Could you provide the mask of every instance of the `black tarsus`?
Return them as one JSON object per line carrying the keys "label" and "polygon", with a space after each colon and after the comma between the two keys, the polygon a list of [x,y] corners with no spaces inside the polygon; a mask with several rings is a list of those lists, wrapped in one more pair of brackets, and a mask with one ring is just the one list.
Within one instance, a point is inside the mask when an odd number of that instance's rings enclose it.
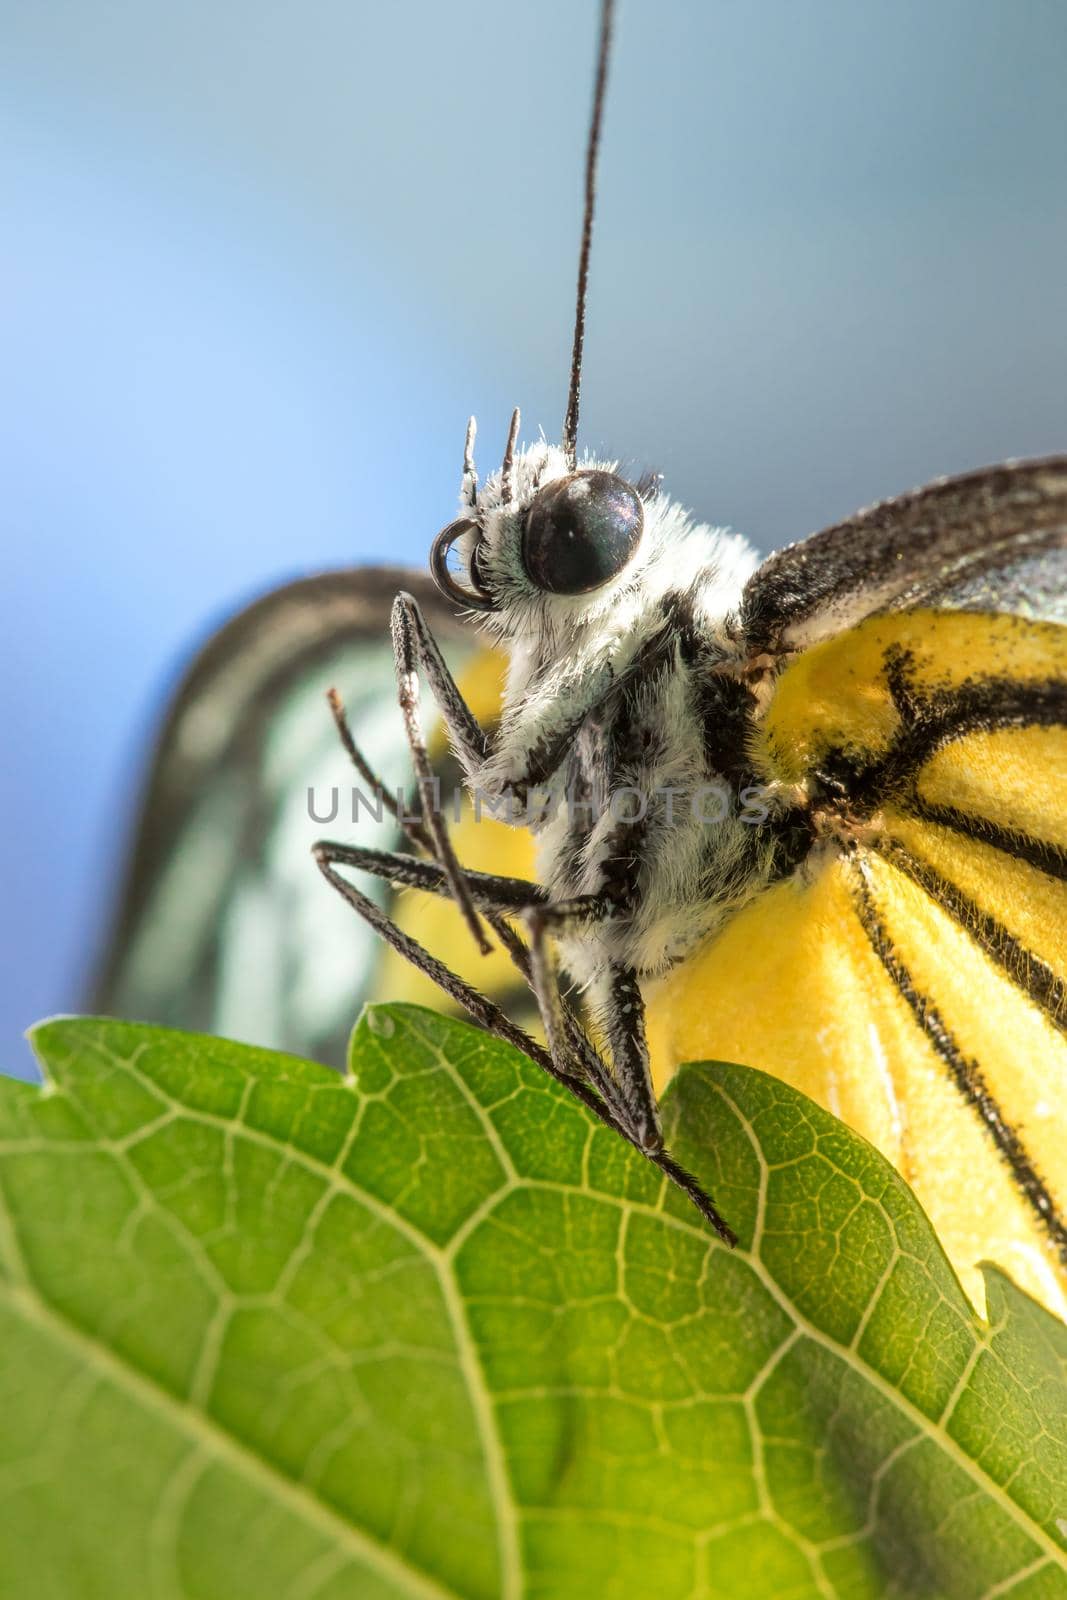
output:
{"label": "black tarsus", "polygon": [[608,1126],[626,1137],[625,1130],[617,1125],[608,1109],[582,1079],[559,1068],[549,1053],[487,997],[467,983],[400,928],[385,912],[334,869],[334,862],[345,863],[340,847],[328,841],[321,841],[312,848],[315,859],[324,877],[374,931],[461,1006],[489,1033],[514,1047],[574,1094]]}
{"label": "black tarsus", "polygon": [[339,737],[351,763],[369,788],[380,796],[385,807],[411,842],[429,854],[433,853],[433,842],[428,832],[416,818],[402,811],[395,796],[382,784],[355,742],[351,732],[344,703],[337,689],[332,686],[327,693],[327,699]]}
{"label": "black tarsus", "polygon": [[[328,850],[330,861],[335,864],[349,866],[401,888],[414,888],[420,891],[451,898],[451,888],[446,873],[438,861],[372,847],[321,841],[313,847],[316,851]],[[479,872],[467,869],[465,875],[472,897],[479,910],[508,915],[540,906],[548,897],[542,885],[523,879]]]}
{"label": "black tarsus", "polygon": [[611,972],[611,1002],[606,1014],[606,1028],[608,1043],[620,1088],[625,1098],[629,1120],[638,1132],[642,1148],[649,1152],[663,1149],[663,1134],[652,1081],[645,1023],[645,1007],[634,968],[613,965]]}

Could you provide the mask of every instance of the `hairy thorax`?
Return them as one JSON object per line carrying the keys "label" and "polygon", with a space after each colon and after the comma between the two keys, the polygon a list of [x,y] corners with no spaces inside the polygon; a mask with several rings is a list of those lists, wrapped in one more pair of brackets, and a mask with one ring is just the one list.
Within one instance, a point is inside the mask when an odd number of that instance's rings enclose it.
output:
{"label": "hairy thorax", "polygon": [[762,825],[768,812],[753,804],[752,792],[710,764],[705,719],[708,712],[705,672],[683,660],[680,642],[670,637],[651,661],[638,659],[613,692],[591,711],[553,773],[541,816],[534,805],[527,810],[538,840],[539,876],[555,902],[593,894],[606,897],[605,918],[560,940],[565,966],[579,982],[591,979],[607,960],[635,968],[644,977],[662,972],[686,956],[768,877],[771,848]]}

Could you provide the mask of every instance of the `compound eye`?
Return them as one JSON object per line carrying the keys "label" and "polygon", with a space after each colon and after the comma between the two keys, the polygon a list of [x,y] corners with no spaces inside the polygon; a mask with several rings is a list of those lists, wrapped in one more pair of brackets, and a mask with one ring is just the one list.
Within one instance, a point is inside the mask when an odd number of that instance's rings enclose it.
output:
{"label": "compound eye", "polygon": [[578,472],[547,485],[538,492],[528,510],[523,534],[522,557],[527,575],[538,588],[549,593],[573,595],[595,590],[618,575],[632,558],[640,540],[643,524],[643,503],[633,487],[615,475],[601,470]]}

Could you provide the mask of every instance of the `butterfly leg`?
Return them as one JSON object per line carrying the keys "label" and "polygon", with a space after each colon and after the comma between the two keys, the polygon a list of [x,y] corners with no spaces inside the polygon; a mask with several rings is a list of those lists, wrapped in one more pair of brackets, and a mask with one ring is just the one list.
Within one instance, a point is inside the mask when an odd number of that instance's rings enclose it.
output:
{"label": "butterfly leg", "polygon": [[[444,867],[438,862],[398,852],[386,851],[367,846],[353,846],[322,840],[313,847],[317,861],[352,867],[403,888],[411,888],[451,898],[451,885]],[[524,879],[466,870],[464,874],[473,902],[478,910],[505,915],[516,913],[547,902],[547,893],[542,886]]]}
{"label": "butterfly leg", "polygon": [[[644,1017],[644,1005],[635,970],[612,962],[598,979],[594,991],[594,1009],[602,1018],[613,1069],[613,1099],[634,1143],[647,1154],[662,1149],[663,1139],[656,1099],[652,1085]],[[531,977],[550,1048],[557,1059],[567,1054],[569,1038],[556,969],[548,951],[546,932],[564,933],[602,919],[609,909],[606,897],[593,894],[533,907],[524,918],[530,939]]]}
{"label": "butterfly leg", "polygon": [[661,1150],[664,1144],[658,1105],[653,1088],[645,1024],[645,1009],[635,969],[613,963],[605,976],[605,994],[602,1014],[617,1081],[641,1149]]}
{"label": "butterfly leg", "polygon": [[[537,996],[549,1038],[555,1035],[555,1047],[546,1051],[489,999],[469,985],[402,930],[385,913],[335,870],[337,866],[353,866],[395,883],[449,896],[452,888],[442,864],[407,855],[323,841],[314,846],[315,859],[327,880],[379,935],[439,987],[488,1032],[515,1047],[585,1104],[601,1121],[644,1153],[691,1201],[724,1241],[733,1247],[737,1239],[697,1180],[661,1146],[635,1136],[634,1091],[622,1098],[618,1084],[563,995],[552,972],[546,979],[545,929],[577,926],[606,915],[607,905],[603,896],[589,895],[551,905],[542,886],[520,879],[480,873],[468,873],[471,891],[518,968]],[[332,690],[328,698],[341,741],[357,770],[375,790],[387,793],[354,742],[339,695]],[[401,815],[398,809],[392,812],[413,845],[432,853],[433,841],[421,823]],[[523,911],[537,919],[529,951],[505,917]],[[638,1046],[654,1120],[657,1116],[648,1073],[642,1008],[639,1014]],[[628,1032],[628,992],[622,995],[617,1025],[608,1020],[609,1045],[618,1033]],[[623,1074],[633,1041],[616,1049]]]}
{"label": "butterfly leg", "polygon": [[659,1111],[652,1083],[646,1033],[644,1004],[635,970],[612,962],[601,978],[599,1011],[611,1056],[621,1109],[615,1110],[631,1142],[649,1158],[690,1199],[724,1242],[733,1247],[738,1239],[697,1179],[665,1149]]}
{"label": "butterfly leg", "polygon": [[[315,859],[326,878],[362,916],[364,898],[333,870],[337,866],[351,867],[392,883],[451,898],[451,888],[441,864],[408,855],[322,840],[314,846]],[[524,979],[534,988],[530,952],[505,918],[547,904],[547,892],[538,884],[522,879],[469,871],[466,875],[474,903],[486,916]],[[562,1069],[573,1075],[575,1067],[587,1077],[603,1100],[623,1119],[613,1075],[589,1041],[576,1014],[557,992],[557,1047],[553,1058]],[[412,943],[411,949],[403,949],[390,938],[391,943],[481,1022],[481,1016],[471,1008],[461,994],[440,981],[421,958],[422,947]]]}
{"label": "butterfly leg", "polygon": [[[340,740],[355,769],[374,792],[378,794],[409,842],[432,858],[435,853],[435,841],[422,821],[406,814],[383,784],[356,744],[349,725],[342,700],[336,689],[330,688],[327,697]],[[488,921],[523,978],[529,981],[528,958],[524,944],[509,922],[499,913],[486,908]],[[435,883],[426,879],[414,886],[440,893],[452,888],[442,868],[433,862],[434,870],[430,877],[440,874]],[[524,885],[530,891],[539,892],[537,885]],[[471,717],[471,726],[480,733],[477,723]],[[436,651],[435,643],[427,632],[427,637]],[[355,860],[346,863],[360,866]],[[389,877],[388,871],[378,875]],[[402,858],[410,863],[413,858]],[[522,880],[511,880],[517,885]],[[403,870],[414,870],[409,866]],[[339,850],[345,847],[331,847]]]}
{"label": "butterfly leg", "polygon": [[[605,972],[600,1010],[614,1069],[609,1092],[612,1111],[624,1136],[683,1191],[724,1242],[733,1247],[738,1238],[696,1178],[664,1148],[658,1109],[652,1085],[644,1021],[644,1006],[634,970],[612,963]],[[575,925],[564,902],[536,908],[525,918],[530,934],[531,979],[554,1060],[568,1043],[584,1060],[584,1049],[601,1059],[582,1029],[576,1042],[569,1026],[555,971],[546,952],[545,931],[555,923],[555,932]],[[597,896],[582,897],[595,902]]]}
{"label": "butterfly leg", "polygon": [[[333,887],[340,887],[334,865],[350,866],[401,886],[452,897],[450,881],[441,863],[413,856],[323,841],[313,847],[318,864]],[[523,978],[534,989],[530,952],[505,916],[547,903],[547,891],[528,880],[465,871],[473,900],[481,909]],[[590,1042],[578,1017],[556,989],[557,1047],[554,1059],[569,1072],[567,1064],[577,1061],[579,1068],[607,1105],[614,1105],[618,1095],[612,1074]],[[432,856],[435,844],[422,821],[403,815],[354,741],[340,695],[332,688],[327,696],[341,742],[358,773],[382,799],[411,843]],[[438,981],[421,960],[421,947],[403,951],[426,976]],[[439,985],[479,1020],[478,1015],[454,989]],[[363,895],[356,899],[341,890],[353,908],[362,912]]]}
{"label": "butterfly leg", "polygon": [[[356,866],[430,892],[451,894],[444,871],[435,863],[415,861],[410,857],[362,849],[322,841],[314,847],[315,860],[327,881],[381,938],[440,988],[489,1033],[516,1048],[584,1103],[600,1120],[624,1137],[629,1136],[603,1095],[589,1084],[583,1060],[580,1074],[556,1059],[512,1020],[494,1002],[467,983],[402,929],[379,907],[336,870],[337,865]],[[522,880],[503,880],[518,885]],[[528,887],[542,893],[535,884]],[[478,874],[484,880],[490,875]]]}
{"label": "butterfly leg", "polygon": [[491,949],[455,853],[440,805],[439,787],[433,773],[420,718],[419,666],[425,671],[446,726],[462,752],[477,759],[484,755],[487,745],[486,736],[464,701],[423,618],[416,601],[408,594],[400,593],[393,605],[391,624],[399,702],[417,781],[423,818],[434,845],[434,852],[444,869],[454,899],[483,954]]}

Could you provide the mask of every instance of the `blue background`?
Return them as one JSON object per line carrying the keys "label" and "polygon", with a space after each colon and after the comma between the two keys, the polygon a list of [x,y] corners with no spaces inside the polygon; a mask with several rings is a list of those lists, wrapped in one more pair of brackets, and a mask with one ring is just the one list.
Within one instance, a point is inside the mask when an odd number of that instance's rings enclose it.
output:
{"label": "blue background", "polygon": [[[465,415],[478,412],[482,463],[498,459],[510,405],[555,435],[564,405],[584,133],[595,30],[593,2],[225,0],[78,0],[0,4],[0,179],[6,235],[0,297],[0,478],[5,535],[2,868],[5,897],[0,1003],[4,1067],[27,1069],[20,1030],[44,1012],[75,1008],[103,925],[153,723],[190,647],[243,599],[292,574],[377,558],[418,562],[454,505]],[[1067,150],[1063,136],[1067,11],[1060,0],[761,0],[624,0],[607,119],[586,370],[583,441],[664,471],[672,494],[769,547],[939,473],[1067,446]]]}

